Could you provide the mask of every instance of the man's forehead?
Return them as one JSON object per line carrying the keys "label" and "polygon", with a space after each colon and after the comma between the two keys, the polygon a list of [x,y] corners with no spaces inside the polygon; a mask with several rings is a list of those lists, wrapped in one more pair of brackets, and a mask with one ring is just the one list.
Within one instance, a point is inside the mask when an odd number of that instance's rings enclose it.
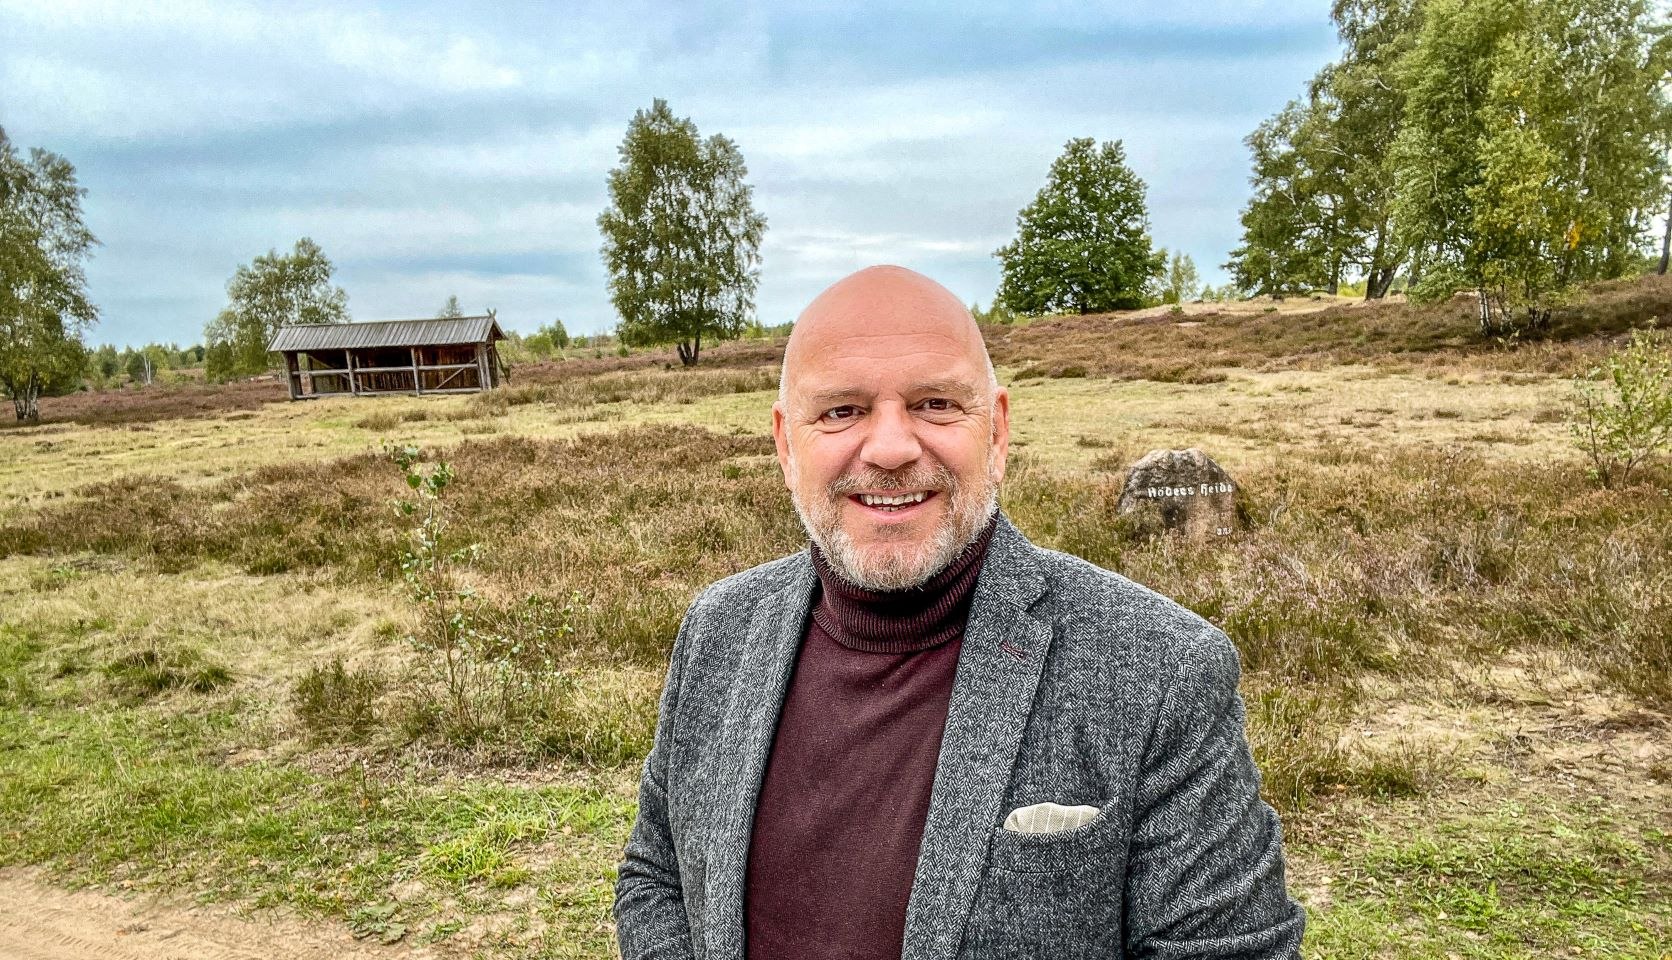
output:
{"label": "man's forehead", "polygon": [[813,375],[800,378],[789,386],[793,392],[812,401],[828,401],[848,399],[867,399],[880,394],[898,394],[911,397],[944,396],[960,399],[974,398],[981,394],[983,378],[944,373],[936,376],[912,378],[852,377],[825,375]]}
{"label": "man's forehead", "polygon": [[813,362],[840,357],[880,360],[892,360],[919,355],[936,355],[949,358],[962,356],[969,352],[970,344],[965,332],[953,324],[942,321],[932,321],[919,324],[900,324],[888,327],[861,327],[853,324],[841,325],[830,323],[809,329],[799,345]]}
{"label": "man's forehead", "polygon": [[980,338],[974,322],[960,301],[935,281],[901,267],[871,267],[844,278],[823,291],[797,319],[791,338],[791,353],[818,347],[869,350],[899,349],[889,340],[944,340],[943,349],[967,348],[972,337]]}
{"label": "man's forehead", "polygon": [[965,307],[946,289],[923,275],[897,267],[872,267],[845,278],[824,291],[797,320],[784,357],[784,392],[799,397],[866,397],[892,393],[921,395],[929,391],[966,399],[984,395],[989,380],[987,355],[980,333]]}

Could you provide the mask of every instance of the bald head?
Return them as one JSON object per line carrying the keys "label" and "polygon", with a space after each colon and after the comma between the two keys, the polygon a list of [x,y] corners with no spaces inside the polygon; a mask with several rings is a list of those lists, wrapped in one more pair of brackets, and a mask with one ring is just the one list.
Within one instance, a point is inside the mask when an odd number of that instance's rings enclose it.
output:
{"label": "bald head", "polygon": [[968,310],[950,290],[924,275],[896,265],[871,266],[842,278],[819,294],[796,320],[785,352],[780,381],[780,401],[787,396],[788,386],[836,345],[885,358],[909,339],[920,343],[924,337],[939,342],[948,353],[959,353],[984,374],[990,395],[998,384],[980,331]]}
{"label": "bald head", "polygon": [[1009,398],[996,380],[980,331],[959,299],[927,277],[896,266],[878,266],[852,274],[823,291],[797,319],[784,358],[779,401],[773,405],[773,432],[778,458],[799,517],[833,569],[851,583],[872,590],[902,590],[922,584],[974,540],[996,511],[1009,440]]}

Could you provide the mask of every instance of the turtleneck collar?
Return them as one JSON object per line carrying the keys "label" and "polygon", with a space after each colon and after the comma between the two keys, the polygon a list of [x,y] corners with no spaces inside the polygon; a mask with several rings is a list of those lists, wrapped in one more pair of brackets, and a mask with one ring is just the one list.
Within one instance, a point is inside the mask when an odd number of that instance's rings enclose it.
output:
{"label": "turtleneck collar", "polygon": [[819,627],[840,644],[856,651],[882,653],[911,653],[935,647],[963,634],[974,589],[998,515],[996,511],[982,532],[940,572],[918,588],[885,592],[866,590],[850,584],[831,568],[816,543],[810,549],[822,592],[811,614]]}

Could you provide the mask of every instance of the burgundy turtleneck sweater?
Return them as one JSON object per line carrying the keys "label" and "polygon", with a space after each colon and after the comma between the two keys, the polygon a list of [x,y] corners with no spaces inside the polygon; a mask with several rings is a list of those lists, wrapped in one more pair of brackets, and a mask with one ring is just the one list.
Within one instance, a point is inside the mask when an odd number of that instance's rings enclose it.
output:
{"label": "burgundy turtleneck sweater", "polygon": [[918,589],[885,593],[861,590],[842,580],[812,548],[820,587],[781,712],[757,805],[747,864],[745,911],[747,960],[897,960],[901,956],[906,913],[961,644],[975,583],[994,526],[990,525],[954,562]]}

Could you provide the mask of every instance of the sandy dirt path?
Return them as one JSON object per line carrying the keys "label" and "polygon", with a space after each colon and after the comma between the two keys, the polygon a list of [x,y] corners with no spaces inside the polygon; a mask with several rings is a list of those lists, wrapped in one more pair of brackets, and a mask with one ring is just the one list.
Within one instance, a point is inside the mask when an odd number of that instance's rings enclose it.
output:
{"label": "sandy dirt path", "polygon": [[142,896],[130,900],[90,891],[69,892],[52,886],[28,870],[0,870],[0,960],[374,960],[401,960],[432,956],[429,951],[401,946],[383,947],[356,940],[342,925],[311,923],[288,918],[252,919],[238,917],[225,907],[182,905]]}

